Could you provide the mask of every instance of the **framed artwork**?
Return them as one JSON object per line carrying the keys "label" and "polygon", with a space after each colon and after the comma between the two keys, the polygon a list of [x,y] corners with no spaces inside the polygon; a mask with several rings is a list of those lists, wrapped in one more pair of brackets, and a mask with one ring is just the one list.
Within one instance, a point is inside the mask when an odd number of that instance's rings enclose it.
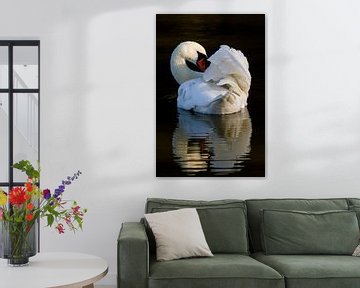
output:
{"label": "framed artwork", "polygon": [[265,14],[157,14],[156,19],[156,177],[265,177]]}

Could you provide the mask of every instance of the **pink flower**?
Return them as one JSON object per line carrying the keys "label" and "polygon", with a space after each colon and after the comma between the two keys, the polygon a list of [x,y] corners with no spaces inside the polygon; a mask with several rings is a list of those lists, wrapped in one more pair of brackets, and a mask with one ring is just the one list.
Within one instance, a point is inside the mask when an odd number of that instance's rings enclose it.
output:
{"label": "pink flower", "polygon": [[72,207],[73,213],[74,215],[79,214],[79,212],[80,206],[74,206],[76,207]]}
{"label": "pink flower", "polygon": [[67,214],[65,218],[66,223],[68,226],[71,222],[71,215],[69,214]]}
{"label": "pink flower", "polygon": [[1,208],[0,209],[0,220],[2,220],[3,216],[3,212]]}
{"label": "pink flower", "polygon": [[59,223],[55,228],[57,229],[59,234],[60,234],[64,233],[65,229],[64,230],[63,224]]}

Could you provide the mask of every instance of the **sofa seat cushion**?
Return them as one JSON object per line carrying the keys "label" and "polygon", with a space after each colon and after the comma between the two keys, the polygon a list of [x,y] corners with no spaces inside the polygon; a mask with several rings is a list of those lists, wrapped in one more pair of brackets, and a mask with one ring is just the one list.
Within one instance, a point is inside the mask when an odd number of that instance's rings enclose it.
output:
{"label": "sofa seat cushion", "polygon": [[266,255],[263,253],[254,253],[251,257],[273,268],[285,277],[286,288],[316,288],[320,287],[335,288],[356,288],[360,287],[360,258],[358,257],[338,255]]}
{"label": "sofa seat cushion", "polygon": [[267,287],[276,288],[284,288],[285,286],[283,277],[278,272],[246,255],[232,254],[216,254],[212,258],[196,258],[176,260],[172,261],[158,262],[154,259],[150,261],[149,276],[149,288],[160,288],[164,287],[181,288],[220,288],[218,287],[227,288],[243,287],[252,288],[263,288]]}

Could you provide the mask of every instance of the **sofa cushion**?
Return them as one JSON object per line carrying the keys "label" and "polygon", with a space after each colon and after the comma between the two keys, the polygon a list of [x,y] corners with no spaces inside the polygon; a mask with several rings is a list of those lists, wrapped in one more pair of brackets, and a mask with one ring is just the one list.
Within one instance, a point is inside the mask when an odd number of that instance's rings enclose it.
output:
{"label": "sofa cushion", "polygon": [[[210,249],[214,253],[233,253],[248,254],[248,245],[246,211],[245,202],[241,200],[227,200],[205,201],[180,200],[168,199],[161,199],[153,198],[147,200],[146,209],[146,213],[162,212],[177,209],[191,207],[196,208],[199,215],[205,237]],[[153,239],[151,233],[149,233],[149,239]]]}
{"label": "sofa cushion", "polygon": [[246,204],[247,208],[249,229],[251,247],[253,251],[262,251],[261,238],[260,228],[261,218],[260,210],[267,209],[291,210],[308,211],[316,211],[339,210],[348,210],[347,199],[255,199],[253,200],[246,200]]}
{"label": "sofa cushion", "polygon": [[360,198],[349,198],[347,199],[348,203],[348,206],[360,206]]}
{"label": "sofa cushion", "polygon": [[213,256],[209,248],[205,238],[197,211],[195,208],[187,208],[169,211],[158,213],[145,214],[145,217],[148,222],[155,237],[157,250],[156,254],[157,260],[161,261],[192,257]]}
{"label": "sofa cushion", "polygon": [[350,211],[354,211],[356,213],[358,220],[359,228],[360,226],[360,204],[359,206],[351,205],[349,208]]}
{"label": "sofa cushion", "polygon": [[360,236],[357,217],[355,212],[346,210],[338,211],[311,212],[276,210],[262,210],[262,232],[264,248],[266,254],[331,254],[352,255],[359,242],[359,236]]}
{"label": "sofa cushion", "polygon": [[360,226],[360,199],[358,198],[348,198],[347,200],[348,202],[349,210],[357,212],[356,213],[358,218],[359,228]]}
{"label": "sofa cushion", "polygon": [[360,260],[358,257],[338,255],[266,255],[262,253],[256,253],[251,255],[257,260],[273,268],[285,277],[286,288],[316,288],[320,287],[335,288],[355,288],[360,287]]}
{"label": "sofa cushion", "polygon": [[212,258],[203,258],[183,259],[174,261],[158,262],[154,260],[150,261],[149,276],[149,288],[185,288],[220,288],[218,287],[227,288],[242,287],[253,288],[265,288],[269,287],[274,288],[285,288],[284,279],[277,271],[245,255],[227,254],[216,254]]}

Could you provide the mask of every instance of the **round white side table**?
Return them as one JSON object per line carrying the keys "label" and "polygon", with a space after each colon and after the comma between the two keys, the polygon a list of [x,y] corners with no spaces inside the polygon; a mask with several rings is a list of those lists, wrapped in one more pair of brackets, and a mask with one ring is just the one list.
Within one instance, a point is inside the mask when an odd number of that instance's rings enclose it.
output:
{"label": "round white side table", "polygon": [[91,255],[76,253],[58,252],[56,253],[39,253],[30,259],[28,266],[18,267],[9,267],[5,259],[0,259],[0,286],[8,288],[81,288],[79,287],[94,288],[93,284],[105,276],[108,271],[108,265],[106,261],[99,257]]}

